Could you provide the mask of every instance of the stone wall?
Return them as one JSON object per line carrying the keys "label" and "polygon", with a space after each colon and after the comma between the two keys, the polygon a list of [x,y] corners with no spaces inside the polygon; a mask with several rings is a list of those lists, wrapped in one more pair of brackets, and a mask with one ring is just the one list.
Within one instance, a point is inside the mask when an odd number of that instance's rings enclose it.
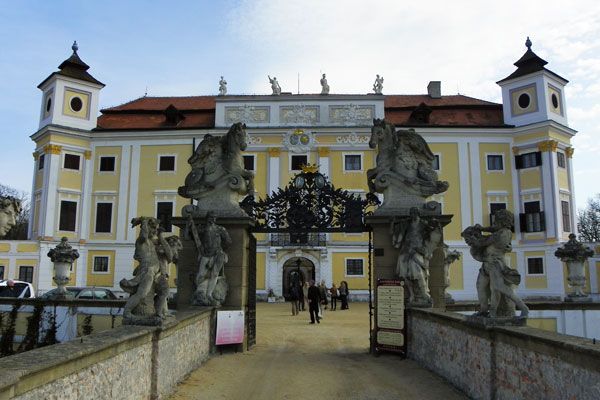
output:
{"label": "stone wall", "polygon": [[90,335],[68,342],[37,349],[0,359],[0,399],[111,399],[165,399],[186,375],[199,367],[210,355],[212,308],[199,308],[178,312],[176,321],[161,328],[134,326],[122,326],[112,330]]}
{"label": "stone wall", "polygon": [[465,316],[456,313],[419,309],[413,309],[408,311],[408,356],[449,381],[473,399],[583,399],[600,398],[600,346],[587,339],[558,334],[527,327],[503,327],[485,328],[467,324]]}

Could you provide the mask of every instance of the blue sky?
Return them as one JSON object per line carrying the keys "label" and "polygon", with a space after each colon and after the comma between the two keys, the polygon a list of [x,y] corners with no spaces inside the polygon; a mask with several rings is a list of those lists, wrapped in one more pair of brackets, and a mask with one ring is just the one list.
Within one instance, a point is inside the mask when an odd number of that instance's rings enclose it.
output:
{"label": "blue sky", "polygon": [[500,101],[500,88],[494,83],[515,70],[512,64],[523,54],[526,35],[531,37],[534,51],[549,62],[547,67],[570,81],[566,95],[569,125],[576,130],[574,164],[577,205],[582,208],[590,196],[600,192],[600,74],[600,2],[528,1],[477,2],[473,1],[408,2],[392,1],[367,2],[362,0],[330,1],[309,0],[297,1],[12,1],[0,0],[0,137],[3,143],[0,152],[0,182],[28,192],[31,188],[33,142],[28,138],[38,127],[41,94],[36,86],[70,55],[72,40],[78,40],[80,57],[91,66],[90,73],[107,85],[101,92],[100,107],[109,107],[142,96],[147,89],[149,96],[217,94],[219,75],[225,75],[230,93],[270,93],[267,75],[277,76],[284,91],[296,92],[299,73],[301,93],[318,92],[320,73],[326,72],[332,93],[368,93],[376,73],[385,76],[384,94],[424,93],[429,80],[442,80],[442,94],[463,94],[492,101]]}

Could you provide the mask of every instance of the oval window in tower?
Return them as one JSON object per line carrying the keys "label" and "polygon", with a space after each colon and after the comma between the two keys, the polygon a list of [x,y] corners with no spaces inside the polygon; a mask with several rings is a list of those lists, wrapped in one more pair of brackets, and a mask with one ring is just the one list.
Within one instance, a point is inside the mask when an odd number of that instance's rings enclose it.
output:
{"label": "oval window in tower", "polygon": [[522,93],[518,98],[518,103],[519,107],[523,109],[527,108],[530,104],[530,96],[526,93]]}
{"label": "oval window in tower", "polygon": [[70,101],[70,105],[71,109],[75,112],[80,112],[83,107],[83,103],[80,97],[73,97]]}
{"label": "oval window in tower", "polygon": [[559,107],[559,103],[558,96],[554,93],[552,93],[551,97],[551,101],[554,108],[557,109]]}

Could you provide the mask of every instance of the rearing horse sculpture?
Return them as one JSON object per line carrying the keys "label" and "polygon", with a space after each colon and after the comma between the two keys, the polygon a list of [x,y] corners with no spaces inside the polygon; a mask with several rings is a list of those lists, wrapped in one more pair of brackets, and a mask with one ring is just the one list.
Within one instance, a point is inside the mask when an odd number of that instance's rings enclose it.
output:
{"label": "rearing horse sculpture", "polygon": [[233,210],[237,213],[242,212],[238,205],[238,197],[253,191],[253,172],[244,169],[241,152],[247,148],[247,136],[244,123],[234,123],[225,136],[219,137],[207,134],[200,143],[193,154],[188,160],[193,170],[185,178],[185,186],[179,187],[178,192],[182,197],[191,198],[198,200],[198,207],[185,206],[184,212],[191,213],[198,213],[198,211],[218,210],[222,211],[228,209]]}

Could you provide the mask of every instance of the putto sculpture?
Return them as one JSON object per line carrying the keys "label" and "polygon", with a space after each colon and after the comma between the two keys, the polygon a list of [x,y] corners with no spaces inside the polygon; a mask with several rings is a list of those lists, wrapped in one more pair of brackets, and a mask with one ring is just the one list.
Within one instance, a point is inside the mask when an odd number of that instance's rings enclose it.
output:
{"label": "putto sculpture", "polygon": [[253,172],[244,169],[242,151],[246,149],[248,137],[245,124],[235,122],[223,137],[206,134],[188,161],[192,168],[191,172],[187,175],[184,186],[179,187],[178,192],[181,197],[197,199],[198,205],[192,207],[195,216],[203,215],[208,211],[214,211],[220,215],[239,216],[245,215],[238,204],[240,195],[245,195],[253,192]]}
{"label": "putto sculpture", "polygon": [[21,201],[11,196],[0,196],[0,238],[5,236],[17,222],[17,217],[22,211]]}
{"label": "putto sculpture", "polygon": [[227,81],[223,78],[225,77],[221,76],[219,82],[219,96],[225,96],[227,93]]}
{"label": "putto sculpture", "polygon": [[376,94],[380,95],[382,94],[384,78],[377,74],[373,86],[373,92]]}
{"label": "putto sculpture", "polygon": [[449,273],[450,265],[462,257],[460,256],[463,254],[456,250],[450,250],[449,246],[443,243],[444,261],[444,282],[445,300],[446,304],[454,303],[454,299],[452,298],[451,294],[446,291],[450,285],[450,278]]}
{"label": "putto sculpture", "polygon": [[272,77],[268,76],[269,81],[271,85],[272,91],[272,95],[281,95],[281,88],[278,82],[276,77],[270,78]]}
{"label": "putto sculpture", "polygon": [[585,270],[585,263],[588,258],[594,256],[594,251],[589,247],[584,245],[578,241],[575,234],[569,234],[569,241],[555,251],[554,255],[567,264],[568,275],[567,279],[570,287],[572,288],[572,292],[567,295],[566,301],[587,301],[592,299],[584,291],[586,281]]}
{"label": "putto sculpture", "polygon": [[180,240],[177,236],[164,237],[158,219],[151,217],[139,217],[131,220],[132,227],[140,226],[140,232],[135,244],[134,258],[139,264],[134,271],[134,279],[121,279],[120,284],[121,288],[131,294],[123,310],[123,323],[133,325],[158,325],[164,322],[168,317],[167,299],[169,291],[168,284],[168,264],[177,261],[179,251],[182,247]]}
{"label": "putto sculpture", "polygon": [[414,207],[410,209],[410,219],[402,218],[394,218],[392,225],[392,239],[394,247],[399,248],[400,252],[397,261],[396,274],[405,280],[409,295],[408,302],[413,305],[428,305],[432,303],[429,291],[429,264],[435,249],[441,244],[442,236],[442,230],[438,221],[434,218],[422,219],[418,208]]}
{"label": "putto sculpture", "polygon": [[323,73],[320,82],[322,88],[321,93],[321,95],[328,95],[330,90],[330,88],[327,81],[326,75],[327,74]]}
{"label": "putto sculpture", "polygon": [[520,283],[521,277],[517,271],[507,266],[505,259],[505,254],[510,253],[512,249],[511,242],[514,217],[509,210],[497,210],[494,214],[494,224],[490,227],[484,227],[478,224],[469,227],[463,231],[461,235],[469,246],[471,254],[475,260],[482,262],[476,282],[480,311],[475,315],[493,318],[502,317],[511,318],[515,316],[514,305],[520,310],[520,318],[527,317],[529,309],[525,304],[516,294],[513,287]]}
{"label": "putto sculpture", "polygon": [[[395,210],[402,209],[408,210],[413,207],[424,208],[427,197],[446,191],[448,187],[448,182],[438,180],[438,175],[433,168],[434,156],[424,139],[413,130],[396,130],[393,124],[381,119],[374,119],[369,144],[370,148],[377,148],[376,167],[367,171],[367,179],[370,192],[383,193],[384,197],[382,206],[377,210],[376,214],[394,214]],[[436,208],[432,203],[431,207]]]}
{"label": "putto sculpture", "polygon": [[202,227],[196,225],[191,214],[187,214],[188,219],[187,230],[191,235],[193,239],[197,250],[198,270],[196,277],[196,289],[193,296],[192,304],[197,305],[210,306],[214,306],[218,307],[222,305],[227,295],[228,287],[224,273],[224,265],[228,262],[228,257],[225,251],[231,244],[231,239],[226,229],[222,226],[216,224],[216,217],[214,213],[208,212],[205,219],[205,223]]}

